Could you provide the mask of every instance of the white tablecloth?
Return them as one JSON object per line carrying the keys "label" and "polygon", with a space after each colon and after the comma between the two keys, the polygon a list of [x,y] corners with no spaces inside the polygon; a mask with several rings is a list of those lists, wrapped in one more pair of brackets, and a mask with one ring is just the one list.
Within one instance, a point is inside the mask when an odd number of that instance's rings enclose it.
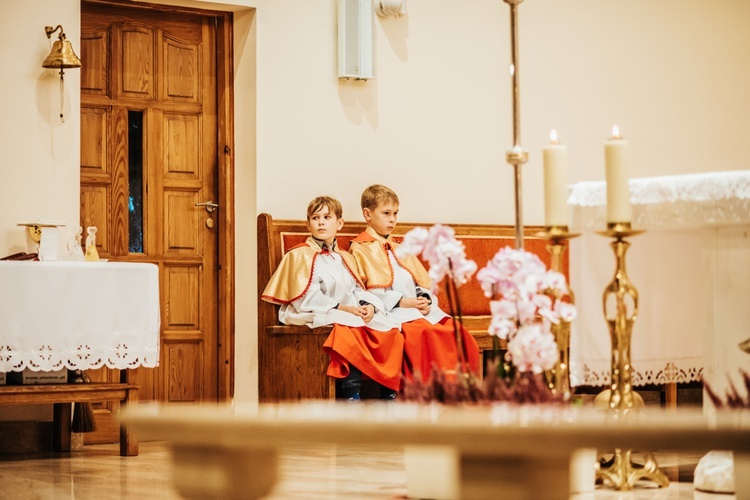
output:
{"label": "white tablecloth", "polygon": [[72,369],[92,369],[104,366],[119,369],[157,366],[159,357],[160,310],[158,266],[146,263],[73,262],[22,262],[0,261],[0,372],[17,371],[29,368],[33,370],[55,370],[66,367]]}
{"label": "white tablecloth", "polygon": [[[633,329],[631,349],[634,385],[691,382],[706,376],[722,393],[729,377],[737,378],[739,367],[750,368],[750,357],[737,348],[738,342],[750,337],[750,241],[750,170],[635,179],[630,181],[634,229],[645,229],[647,233],[627,239],[632,245],[627,255],[627,269],[630,279],[639,292],[639,314]],[[609,239],[593,233],[606,229],[606,194],[604,182],[584,182],[574,185],[568,202],[573,208],[572,230],[584,233],[571,243],[571,280],[579,312],[571,337],[571,377],[574,385],[605,385],[609,383],[611,368],[611,343],[602,308],[602,293],[614,276],[615,262]]]}

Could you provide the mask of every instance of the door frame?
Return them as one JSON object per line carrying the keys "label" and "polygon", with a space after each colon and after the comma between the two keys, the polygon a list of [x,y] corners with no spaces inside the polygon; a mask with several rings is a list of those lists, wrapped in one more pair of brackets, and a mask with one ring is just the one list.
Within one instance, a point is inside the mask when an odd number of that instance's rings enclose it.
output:
{"label": "door frame", "polygon": [[110,5],[136,10],[189,13],[215,19],[216,29],[217,127],[217,159],[218,199],[219,209],[216,215],[218,235],[218,260],[217,313],[218,317],[217,332],[217,378],[218,384],[217,393],[219,402],[229,402],[234,395],[235,363],[235,228],[234,203],[235,190],[234,133],[234,76],[233,53],[233,14],[229,12],[136,2],[128,0],[81,0],[81,3]]}
{"label": "door frame", "polygon": [[217,108],[218,142],[217,154],[219,210],[219,238],[218,259],[219,267],[217,303],[218,321],[218,401],[230,401],[234,394],[235,352],[235,251],[234,197],[235,193],[234,136],[234,116],[233,29],[232,15],[228,12],[216,15],[217,24],[216,35],[217,58],[217,85],[218,97]]}

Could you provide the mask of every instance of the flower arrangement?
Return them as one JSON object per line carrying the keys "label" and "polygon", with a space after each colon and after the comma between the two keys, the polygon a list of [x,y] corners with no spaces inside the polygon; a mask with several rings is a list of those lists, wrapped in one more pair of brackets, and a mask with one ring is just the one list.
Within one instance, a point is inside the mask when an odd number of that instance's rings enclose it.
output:
{"label": "flower arrangement", "polygon": [[[461,365],[463,376],[452,382],[444,374],[434,370],[429,380],[409,382],[403,391],[405,399],[454,403],[469,401],[562,402],[561,396],[552,394],[541,374],[555,366],[559,353],[550,325],[574,319],[576,314],[575,306],[560,300],[568,291],[565,278],[561,273],[547,270],[539,258],[530,252],[503,247],[476,275],[490,303],[492,318],[488,333],[493,336],[496,355],[487,374],[481,384]],[[464,245],[456,239],[452,228],[437,224],[428,229],[416,228],[406,234],[397,255],[420,254],[429,265],[429,273],[433,281],[433,293],[444,279],[451,315],[458,321],[462,320],[458,288],[469,280],[477,269],[476,263],[466,258]],[[507,340],[507,352],[504,360],[498,359],[500,339]]]}
{"label": "flower arrangement", "polygon": [[554,367],[559,355],[554,337],[551,331],[551,324],[559,324],[560,320],[571,321],[576,317],[576,306],[559,299],[568,293],[565,277],[559,272],[548,270],[537,256],[524,250],[505,248],[501,249],[476,276],[489,300],[492,317],[489,333],[497,338],[507,340],[507,358],[519,372],[528,372],[539,374]]}

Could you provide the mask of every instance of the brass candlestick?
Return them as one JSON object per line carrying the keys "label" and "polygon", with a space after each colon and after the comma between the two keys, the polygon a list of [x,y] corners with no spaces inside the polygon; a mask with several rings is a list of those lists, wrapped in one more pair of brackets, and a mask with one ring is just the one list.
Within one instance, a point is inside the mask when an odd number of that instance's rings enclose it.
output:
{"label": "brass candlestick", "polygon": [[[608,223],[608,230],[599,234],[615,239],[610,245],[615,253],[616,265],[614,278],[605,289],[603,296],[603,311],[609,328],[612,345],[611,370],[611,380],[608,407],[624,414],[635,408],[643,406],[643,400],[632,389],[631,343],[632,328],[638,314],[638,292],[628,278],[625,263],[625,256],[630,244],[625,238],[641,234],[645,231],[632,229],[630,223]],[[667,487],[670,481],[660,470],[653,455],[648,452],[642,452],[645,458],[645,465],[633,465],[631,456],[632,451],[617,448],[610,462],[603,463],[597,475],[610,483],[616,490],[631,490],[639,479],[653,480],[661,487]],[[612,296],[615,300],[615,310],[613,316],[608,315],[608,300]],[[628,298],[632,301],[629,315]]]}
{"label": "brass candlestick", "polygon": [[[632,391],[631,342],[632,328],[638,313],[638,292],[627,276],[625,264],[625,255],[630,245],[624,238],[642,233],[645,231],[632,230],[629,223],[608,224],[608,230],[599,234],[615,239],[610,245],[615,253],[616,267],[614,278],[605,289],[603,296],[603,310],[609,328],[612,346],[611,369],[611,384],[608,407],[612,409],[627,410],[635,408],[638,395]],[[616,307],[613,316],[608,315],[607,300],[614,295]],[[631,313],[628,317],[628,297],[632,300]]]}
{"label": "brass candlestick", "polygon": [[[545,376],[548,386],[553,393],[562,396],[565,401],[569,400],[571,395],[569,367],[569,348],[571,323],[561,319],[559,323],[551,325],[551,332],[555,339],[559,353],[558,359],[553,368],[545,372]],[[547,247],[551,257],[551,270],[562,273],[562,259],[568,240],[580,236],[580,233],[570,233],[567,226],[549,226],[534,236],[550,241]],[[573,291],[568,283],[568,300],[571,304],[575,303]],[[566,297],[555,294],[554,299],[563,299]]]}
{"label": "brass candlestick", "polygon": [[506,152],[506,161],[513,166],[514,170],[515,216],[515,249],[524,249],[522,206],[522,165],[528,161],[528,152],[521,147],[520,140],[520,111],[519,88],[518,49],[518,34],[517,26],[518,22],[517,7],[524,0],[503,0],[510,6],[511,38],[511,62],[510,69],[512,92],[513,129],[513,147]]}

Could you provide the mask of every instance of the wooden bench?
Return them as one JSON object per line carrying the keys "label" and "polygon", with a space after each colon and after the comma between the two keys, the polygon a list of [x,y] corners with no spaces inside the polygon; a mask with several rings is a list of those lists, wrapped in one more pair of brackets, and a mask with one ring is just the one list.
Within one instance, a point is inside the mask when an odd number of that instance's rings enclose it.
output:
{"label": "wooden bench", "polygon": [[[71,403],[90,403],[106,401],[121,401],[121,410],[130,405],[136,404],[138,400],[138,386],[126,383],[97,383],[77,383],[38,385],[8,385],[0,386],[0,405],[27,404],[53,404],[53,450],[59,452],[69,452],[71,448]],[[138,441],[129,431],[125,424],[121,424],[120,431],[120,456],[137,456],[139,452]]]}
{"label": "wooden bench", "polygon": [[[275,220],[268,214],[263,213],[258,216],[258,319],[259,397],[261,402],[315,398],[330,399],[335,397],[335,381],[325,374],[329,359],[321,348],[332,327],[310,328],[306,326],[283,325],[278,322],[278,307],[260,299],[265,286],[287,250],[305,241],[309,234],[304,220]],[[481,270],[501,247],[515,245],[515,230],[513,226],[498,225],[459,224],[451,226],[466,247],[467,257],[475,261]],[[472,280],[460,288],[460,295],[464,325],[472,334],[483,351],[492,350],[492,339],[487,332],[490,321],[489,303],[476,280]],[[536,254],[549,266],[550,260],[546,241],[533,237],[541,228],[528,226],[525,230],[525,249]],[[366,228],[364,222],[347,222],[337,236],[340,247],[348,250],[349,242]],[[394,236],[402,235],[417,226],[428,227],[432,224],[399,223]],[[439,292],[438,299],[442,309],[448,312],[445,295]],[[568,259],[566,251],[563,262],[564,274],[568,275]]]}

